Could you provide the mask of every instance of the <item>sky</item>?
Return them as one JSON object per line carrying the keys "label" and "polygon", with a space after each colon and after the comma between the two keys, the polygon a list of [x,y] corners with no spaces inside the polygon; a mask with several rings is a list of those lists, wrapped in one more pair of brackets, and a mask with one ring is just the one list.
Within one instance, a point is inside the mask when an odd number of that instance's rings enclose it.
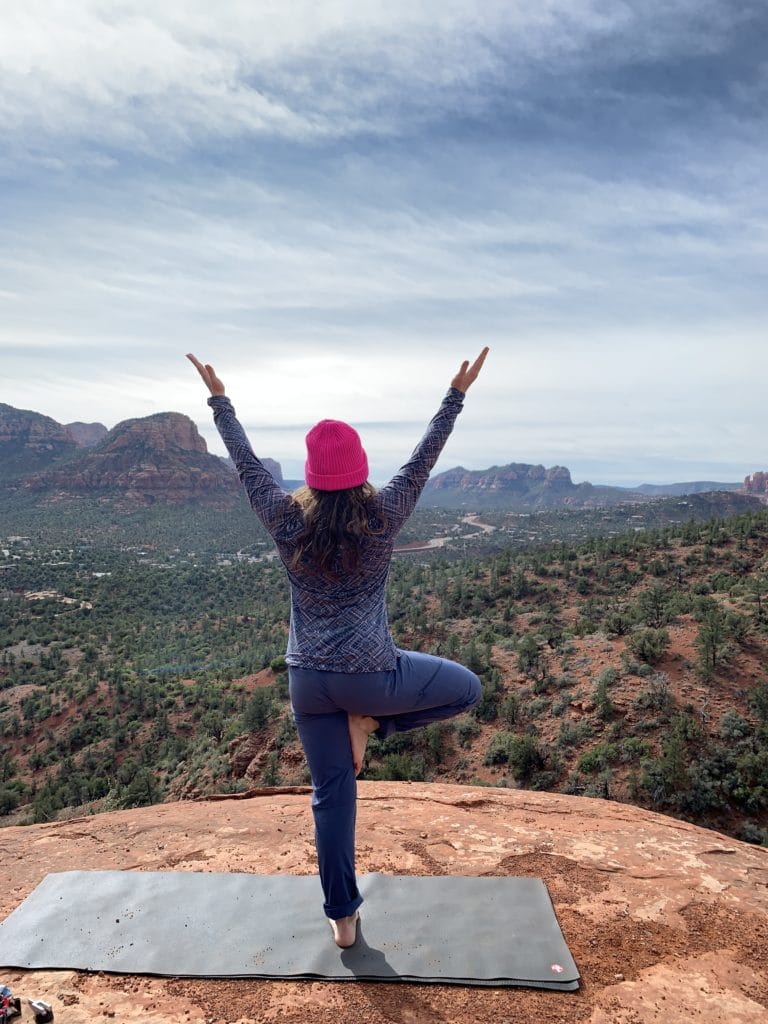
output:
{"label": "sky", "polygon": [[65,421],[118,422],[171,409],[192,416],[213,452],[223,454],[198,377],[183,355],[191,350],[218,371],[258,454],[279,459],[287,478],[302,475],[306,429],[324,416],[347,420],[361,431],[375,481],[383,481],[408,457],[460,363],[488,344],[492,350],[436,469],[481,468],[515,461],[567,465],[576,481],[625,484],[701,480],[734,481],[767,466],[765,394],[768,362],[768,11],[765,0],[325,0],[134,0],[0,0],[0,401]]}

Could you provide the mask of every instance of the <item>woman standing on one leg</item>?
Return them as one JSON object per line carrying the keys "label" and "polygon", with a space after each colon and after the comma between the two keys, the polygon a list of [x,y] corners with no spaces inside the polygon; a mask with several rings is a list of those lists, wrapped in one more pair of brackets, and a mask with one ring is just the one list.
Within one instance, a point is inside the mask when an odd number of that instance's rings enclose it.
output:
{"label": "woman standing on one leg", "polygon": [[395,731],[403,731],[460,714],[479,700],[480,682],[473,673],[458,664],[434,656],[396,650],[388,628],[385,590],[395,537],[412,512],[431,471],[450,434],[467,390],[477,377],[488,352],[486,347],[471,366],[465,360],[411,458],[380,492],[368,483],[368,460],[355,429],[337,420],[322,420],[307,435],[306,486],[292,495],[282,489],[254,454],[214,369],[189,355],[209,390],[215,421],[255,511],[274,540],[291,584],[291,617],[286,658],[293,712],[312,776],[316,843],[325,910],[339,946],[348,947],[355,941],[357,911],[362,901],[356,885],[354,854],[356,776],[361,770],[367,737],[374,731],[381,739]]}

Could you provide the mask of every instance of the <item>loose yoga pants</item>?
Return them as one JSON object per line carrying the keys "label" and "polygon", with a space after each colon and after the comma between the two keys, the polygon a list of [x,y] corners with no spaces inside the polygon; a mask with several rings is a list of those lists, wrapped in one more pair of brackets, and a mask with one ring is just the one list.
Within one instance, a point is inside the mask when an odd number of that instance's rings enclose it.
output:
{"label": "loose yoga pants", "polygon": [[351,915],[362,903],[355,877],[356,782],[348,728],[348,713],[373,716],[381,724],[375,735],[382,737],[453,717],[469,709],[480,698],[481,684],[476,675],[459,664],[431,655],[400,651],[394,670],[369,673],[339,673],[289,667],[290,695],[295,722],[307,759],[313,783],[312,803],[319,870],[325,900],[324,911],[333,920]]}

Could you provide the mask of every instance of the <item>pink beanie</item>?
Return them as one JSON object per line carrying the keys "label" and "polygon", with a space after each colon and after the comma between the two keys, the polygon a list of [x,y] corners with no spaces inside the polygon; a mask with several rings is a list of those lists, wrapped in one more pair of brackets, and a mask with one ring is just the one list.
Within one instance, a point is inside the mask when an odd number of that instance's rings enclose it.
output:
{"label": "pink beanie", "polygon": [[326,419],[314,426],[306,436],[307,458],[305,465],[305,479],[308,486],[318,490],[333,491],[359,486],[368,480],[368,462],[358,434],[351,426],[341,421]]}

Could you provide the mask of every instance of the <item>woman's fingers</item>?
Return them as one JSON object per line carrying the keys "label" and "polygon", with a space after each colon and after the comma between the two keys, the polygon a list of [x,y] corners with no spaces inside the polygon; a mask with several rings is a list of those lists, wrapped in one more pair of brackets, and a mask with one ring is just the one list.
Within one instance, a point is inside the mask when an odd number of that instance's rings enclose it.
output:
{"label": "woman's fingers", "polygon": [[452,385],[461,391],[465,392],[478,376],[489,350],[488,346],[485,346],[470,368],[469,360],[465,360],[462,364],[459,371],[452,381]]}
{"label": "woman's fingers", "polygon": [[223,384],[217,376],[213,368],[210,364],[202,364],[193,354],[188,353],[187,358],[193,363],[209,391],[213,394],[224,394],[224,388]]}
{"label": "woman's fingers", "polygon": [[483,348],[480,354],[474,362],[469,370],[469,375],[472,381],[476,379],[483,365],[489,350],[488,346]]}
{"label": "woman's fingers", "polygon": [[206,384],[210,383],[206,367],[191,353],[188,353],[187,358],[191,361]]}

